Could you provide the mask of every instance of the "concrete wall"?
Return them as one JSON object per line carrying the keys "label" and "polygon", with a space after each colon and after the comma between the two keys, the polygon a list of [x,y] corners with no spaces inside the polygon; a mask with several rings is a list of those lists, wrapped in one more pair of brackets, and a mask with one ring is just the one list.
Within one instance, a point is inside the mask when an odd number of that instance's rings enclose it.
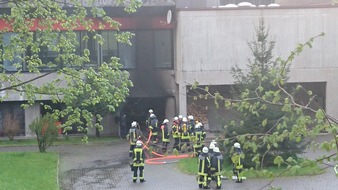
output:
{"label": "concrete wall", "polygon": [[40,117],[40,105],[39,103],[35,103],[35,104],[31,106],[26,109],[25,110],[25,136],[34,136],[34,135],[29,128],[29,126],[33,120],[39,117]]}
{"label": "concrete wall", "polygon": [[338,117],[338,98],[336,98],[336,94],[338,86],[338,70],[337,66],[338,55],[336,51],[338,48],[336,33],[338,30],[338,7],[326,8],[260,9],[241,9],[188,10],[178,11],[177,16],[176,51],[176,82],[180,87],[179,98],[181,111],[186,109],[184,102],[186,98],[184,88],[185,85],[194,83],[195,80],[204,85],[223,85],[232,84],[233,80],[230,74],[230,68],[236,64],[244,68],[248,61],[252,56],[247,43],[254,39],[255,31],[254,31],[260,17],[265,19],[266,25],[270,27],[270,36],[274,37],[277,44],[275,49],[274,54],[285,59],[298,43],[305,42],[310,38],[325,31],[326,35],[314,41],[312,49],[307,49],[298,57],[293,61],[290,82],[327,82],[327,112],[333,116]]}

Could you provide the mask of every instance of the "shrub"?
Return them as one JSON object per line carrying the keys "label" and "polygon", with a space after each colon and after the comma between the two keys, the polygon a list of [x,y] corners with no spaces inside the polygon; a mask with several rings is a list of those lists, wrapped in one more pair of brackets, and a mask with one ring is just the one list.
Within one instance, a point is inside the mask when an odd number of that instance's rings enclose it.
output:
{"label": "shrub", "polygon": [[58,135],[58,128],[56,124],[56,120],[49,114],[47,114],[42,117],[37,118],[31,123],[29,127],[32,132],[36,135],[38,143],[39,151],[42,152],[46,152],[46,149],[53,144],[53,143],[56,139]]}

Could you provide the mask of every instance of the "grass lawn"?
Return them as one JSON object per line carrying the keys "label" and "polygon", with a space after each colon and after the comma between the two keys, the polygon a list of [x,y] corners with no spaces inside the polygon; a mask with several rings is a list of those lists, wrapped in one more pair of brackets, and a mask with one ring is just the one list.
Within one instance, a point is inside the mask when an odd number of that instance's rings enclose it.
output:
{"label": "grass lawn", "polygon": [[57,182],[57,174],[58,154],[54,153],[38,153],[28,152],[22,153],[0,152],[0,189],[13,190],[35,190],[39,189],[58,190],[59,188]]}
{"label": "grass lawn", "polygon": [[[0,140],[0,147],[3,146],[37,146],[37,140],[34,138],[29,138],[27,139],[14,139],[14,141],[10,141],[7,139]],[[74,144],[84,144],[86,143],[82,141],[82,136],[70,136],[66,138],[61,136],[52,144],[55,145]],[[90,144],[104,143],[111,142],[115,142],[119,140],[119,138],[115,137],[99,137],[101,138],[93,137],[89,137],[87,143]]]}
{"label": "grass lawn", "polygon": [[[268,168],[262,171],[258,170],[250,169],[243,171],[243,175],[247,177],[248,178],[267,178],[277,176],[289,176],[315,175],[320,174],[324,172],[317,164],[313,164],[310,166],[291,171],[285,171],[286,169],[287,168],[283,167],[278,168],[277,166]],[[197,175],[198,171],[198,158],[184,158],[186,159],[181,159],[178,164],[179,169],[183,172],[189,174],[193,175]],[[223,171],[223,176],[227,176],[231,178],[232,174],[233,176],[232,170],[232,166],[224,160],[223,168],[224,172]]]}

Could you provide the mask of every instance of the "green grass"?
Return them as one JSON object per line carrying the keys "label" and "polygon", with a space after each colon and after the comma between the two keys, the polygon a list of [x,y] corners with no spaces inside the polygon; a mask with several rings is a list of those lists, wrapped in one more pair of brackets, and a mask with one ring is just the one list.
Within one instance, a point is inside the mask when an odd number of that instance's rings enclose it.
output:
{"label": "green grass", "polygon": [[[296,170],[295,169],[291,170],[287,170],[286,167],[270,167],[263,170],[254,170],[253,168],[243,171],[243,175],[247,177],[248,178],[268,178],[276,176],[297,176],[312,175],[316,175],[320,174],[324,172],[318,165],[319,164],[312,164],[311,166],[300,168]],[[178,164],[178,167],[182,172],[187,174],[196,175],[198,171],[198,164],[197,159],[199,158],[184,158],[186,159],[181,159]],[[223,167],[223,176],[227,176],[230,177],[233,175],[232,170],[232,166],[228,163],[224,162]]]}
{"label": "green grass", "polygon": [[[3,146],[37,146],[37,140],[34,138],[30,138],[28,139],[14,139],[14,141],[10,141],[7,139],[0,140],[0,147]],[[53,145],[57,145],[76,144],[86,144],[82,139],[83,139],[82,136],[70,136],[66,138],[61,136],[53,143]],[[88,140],[87,144],[94,144],[104,143],[111,142],[115,142],[119,140],[119,138],[115,137],[99,137],[101,138],[93,137],[89,137]]]}
{"label": "green grass", "polygon": [[57,172],[58,154],[54,153],[18,153],[2,152],[0,155],[0,189],[13,190],[33,190],[42,189],[55,190],[59,189],[57,182]]}

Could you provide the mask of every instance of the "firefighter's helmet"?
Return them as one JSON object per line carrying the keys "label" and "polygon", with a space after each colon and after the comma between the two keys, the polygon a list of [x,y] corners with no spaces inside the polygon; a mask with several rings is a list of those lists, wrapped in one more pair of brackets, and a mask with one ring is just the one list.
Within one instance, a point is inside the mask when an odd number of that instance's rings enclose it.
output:
{"label": "firefighter's helmet", "polygon": [[136,147],[141,147],[142,145],[142,141],[138,140],[136,143]]}
{"label": "firefighter's helmet", "polygon": [[189,115],[188,118],[190,120],[194,120],[194,117],[191,115]]}
{"label": "firefighter's helmet", "polygon": [[165,124],[169,122],[169,120],[168,119],[164,119],[163,123],[161,124]]}
{"label": "firefighter's helmet", "polygon": [[202,152],[204,153],[208,153],[209,151],[210,150],[206,147],[203,147]]}
{"label": "firefighter's helmet", "polygon": [[153,113],[153,110],[151,109],[150,108],[148,112],[150,113]]}
{"label": "firefighter's helmet", "polygon": [[209,148],[210,149],[214,149],[216,147],[214,143],[210,143]]}
{"label": "firefighter's helmet", "polygon": [[234,142],[234,147],[237,148],[241,148],[240,143],[236,142],[235,144]]}
{"label": "firefighter's helmet", "polygon": [[213,152],[218,153],[220,152],[219,148],[217,147],[216,146],[213,150]]}
{"label": "firefighter's helmet", "polygon": [[136,127],[137,126],[137,122],[135,121],[133,121],[131,125],[131,127]]}

